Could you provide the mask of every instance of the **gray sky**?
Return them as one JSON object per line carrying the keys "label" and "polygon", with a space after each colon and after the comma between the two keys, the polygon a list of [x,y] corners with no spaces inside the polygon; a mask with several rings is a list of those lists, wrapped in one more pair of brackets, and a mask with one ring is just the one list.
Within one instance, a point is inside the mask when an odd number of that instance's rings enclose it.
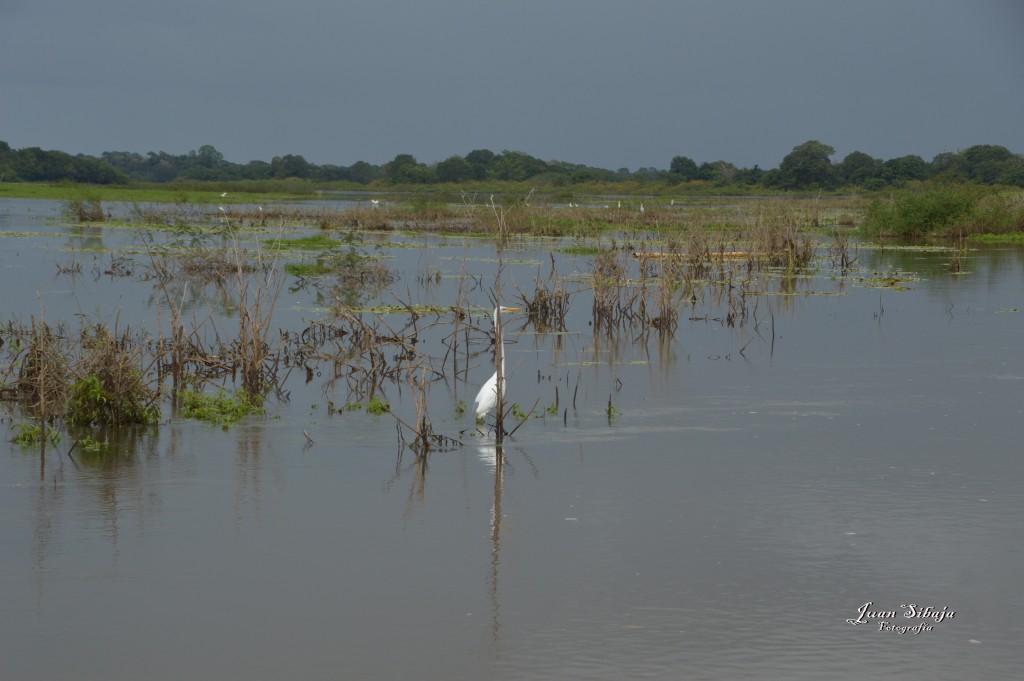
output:
{"label": "gray sky", "polygon": [[94,155],[110,150],[181,154],[211,143],[231,161],[242,163],[294,152],[317,164],[384,163],[403,152],[429,163],[479,148],[520,150],[546,160],[561,160],[607,168],[666,167],[680,153],[701,162],[723,159],[741,166],[775,167],[793,147],[812,138],[836,147],[835,162],[855,149],[885,159],[913,153],[925,158],[977,144],[1000,144],[1024,154],[1024,3],[1019,0],[714,0],[698,1],[614,0],[173,0],[0,0],[0,138],[16,148],[33,146]]}

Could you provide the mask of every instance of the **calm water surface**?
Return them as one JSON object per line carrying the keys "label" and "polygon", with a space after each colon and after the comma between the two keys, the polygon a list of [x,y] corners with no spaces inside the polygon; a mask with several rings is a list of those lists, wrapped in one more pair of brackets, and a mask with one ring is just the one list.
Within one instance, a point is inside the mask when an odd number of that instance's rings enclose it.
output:
{"label": "calm water surface", "polygon": [[[559,257],[561,275],[580,282],[565,335],[538,334],[521,319],[508,320],[509,399],[547,407],[559,392],[559,414],[534,417],[505,444],[502,465],[489,438],[465,436],[468,446],[420,460],[398,446],[393,418],[357,412],[328,415],[325,401],[345,402],[319,381],[294,383],[291,400],[229,431],[187,420],[122,435],[114,455],[68,459],[66,441],[41,454],[7,442],[20,415],[5,411],[0,452],[0,677],[7,679],[727,679],[1016,679],[1024,668],[1022,571],[1024,375],[1024,250],[1000,246],[971,252],[963,276],[949,276],[944,252],[862,248],[856,275],[835,276],[825,267],[791,296],[762,296],[758,329],[727,327],[711,296],[686,309],[674,340],[604,339],[591,328],[586,257]],[[103,276],[113,252],[143,272],[147,255],[134,231],[55,224],[54,203],[0,201],[0,279],[4,319],[91,320],[156,327],[156,294],[144,278]],[[493,278],[495,249],[489,242],[415,238],[424,248],[379,249],[401,278],[390,291],[422,303],[452,304],[459,270]],[[467,381],[431,389],[431,415],[438,431],[456,435],[471,424],[453,410],[491,371],[482,352]],[[550,243],[527,242],[509,250],[505,281],[524,289],[549,268]],[[278,323],[289,327],[324,314],[314,293],[285,286]],[[880,630],[879,617],[857,627],[848,623],[868,603],[896,626],[928,625],[918,633]],[[903,290],[869,287],[874,272],[914,274]],[[903,618],[910,603],[956,612],[949,620]],[[84,266],[79,277],[59,276],[53,263],[76,257]],[[443,284],[425,288],[417,273],[444,271]],[[232,315],[199,295],[194,309]],[[400,409],[410,398],[393,386],[387,396]],[[438,339],[427,338],[421,351],[444,355]],[[470,296],[484,309],[485,291]],[[317,441],[306,449],[303,429]]]}

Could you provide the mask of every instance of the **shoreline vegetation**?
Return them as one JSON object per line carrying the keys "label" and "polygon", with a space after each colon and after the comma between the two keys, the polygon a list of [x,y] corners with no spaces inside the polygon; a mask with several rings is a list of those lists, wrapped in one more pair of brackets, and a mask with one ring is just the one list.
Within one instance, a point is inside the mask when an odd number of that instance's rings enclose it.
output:
{"label": "shoreline vegetation", "polygon": [[[501,211],[505,234],[578,238],[613,232],[701,230],[712,232],[746,232],[759,221],[781,217],[804,230],[826,234],[837,228],[866,239],[983,238],[989,241],[1024,242],[1024,188],[916,180],[900,187],[874,191],[830,192],[763,191],[744,194],[710,190],[681,192],[674,188],[651,186],[634,188],[635,193],[601,193],[605,186],[586,186],[571,195],[518,183],[494,183],[484,186],[469,185],[458,191],[439,185],[421,185],[413,191],[400,187],[364,188],[349,190],[302,186],[246,187],[244,183],[204,183],[170,187],[143,185],[96,185],[69,183],[0,183],[0,197],[61,201],[63,218],[72,223],[103,223],[154,228],[212,227],[225,218],[240,226],[253,228],[312,227],[328,230],[400,231],[483,236],[493,234],[496,209]],[[345,199],[345,206],[331,205]]]}
{"label": "shoreline vegetation", "polygon": [[[914,155],[884,161],[856,151],[833,164],[834,148],[813,139],[794,148],[775,169],[739,168],[725,160],[699,164],[686,156],[673,156],[667,169],[609,170],[536,158],[522,152],[478,150],[433,164],[421,163],[407,153],[379,166],[359,161],[350,166],[316,165],[295,154],[242,164],[229,162],[210,144],[180,156],[161,153],[104,152],[99,158],[31,148],[16,150],[0,140],[0,197],[64,200],[68,217],[77,223],[106,220],[103,203],[132,203],[146,225],[161,223],[157,211],[137,207],[148,203],[178,206],[178,216],[164,216],[168,225],[180,224],[187,205],[220,207],[246,218],[247,206],[275,205],[274,224],[314,224],[323,228],[397,229],[486,234],[496,206],[507,212],[514,233],[575,236],[607,228],[660,230],[694,222],[687,208],[700,203],[700,219],[711,228],[742,227],[749,215],[736,224],[723,211],[707,210],[706,206],[750,197],[785,203],[806,214],[813,228],[822,221],[860,229],[864,236],[910,238],[930,237],[965,238],[980,235],[1019,241],[1024,228],[1024,157],[998,145],[978,145],[956,152],[942,152],[928,162]],[[327,199],[363,201],[375,210],[331,211]],[[321,207],[312,212],[281,207],[290,200],[320,201]],[[249,221],[267,225],[271,217],[257,214]]]}

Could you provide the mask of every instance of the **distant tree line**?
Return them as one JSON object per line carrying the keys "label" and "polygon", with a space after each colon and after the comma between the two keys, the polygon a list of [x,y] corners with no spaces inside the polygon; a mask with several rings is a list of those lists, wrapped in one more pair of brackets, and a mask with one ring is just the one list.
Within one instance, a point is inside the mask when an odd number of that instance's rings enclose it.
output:
{"label": "distant tree line", "polygon": [[269,180],[295,178],[321,183],[348,182],[366,185],[374,182],[396,185],[448,183],[495,180],[529,181],[548,186],[565,186],[589,182],[658,182],[671,185],[697,181],[720,187],[743,185],[790,190],[829,190],[844,187],[858,187],[870,190],[902,185],[910,181],[934,179],[945,181],[1024,186],[1024,157],[998,145],[978,145],[956,152],[943,152],[928,162],[915,154],[882,161],[857,150],[833,164],[834,148],[813,139],[797,146],[774,169],[741,168],[725,160],[700,163],[684,155],[673,156],[667,170],[652,168],[610,170],[558,161],[545,161],[519,151],[479,149],[432,164],[419,163],[411,154],[401,154],[381,166],[359,161],[350,166],[312,164],[299,155],[277,156],[269,162],[255,160],[245,164],[230,163],[211,144],[178,156],[165,153],[103,152],[99,158],[31,148],[15,150],[0,140],[0,181],[69,181],[100,184],[140,182]]}
{"label": "distant tree line", "polygon": [[914,154],[884,161],[859,151],[852,152],[836,165],[829,158],[836,152],[831,146],[812,140],[795,147],[782,161],[779,167],[765,173],[760,182],[766,186],[787,189],[804,189],[811,188],[832,189],[843,186],[853,186],[874,189],[901,185],[913,180],[930,180],[1024,186],[1024,156],[1012,153],[1004,147],[996,145],[976,145],[960,151],[939,153],[929,163]]}
{"label": "distant tree line", "polygon": [[37,147],[14,150],[4,141],[0,141],[0,180],[5,181],[45,182],[68,181],[95,184],[108,184],[125,183],[130,181],[129,177],[108,163],[89,156],[81,155],[73,156],[64,152],[43,150]]}

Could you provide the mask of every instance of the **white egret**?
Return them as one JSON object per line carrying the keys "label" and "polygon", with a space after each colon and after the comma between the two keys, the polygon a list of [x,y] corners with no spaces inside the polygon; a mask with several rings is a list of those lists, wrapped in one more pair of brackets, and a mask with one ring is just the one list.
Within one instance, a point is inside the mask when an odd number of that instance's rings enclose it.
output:
{"label": "white egret", "polygon": [[219,195],[223,198],[227,196],[228,194],[228,192],[223,192]]}
{"label": "white egret", "polygon": [[[483,418],[487,413],[495,408],[497,404],[497,382],[498,374],[497,369],[494,374],[483,384],[474,401],[474,409],[477,419]],[[501,372],[503,377],[502,386],[502,398],[506,391],[507,377],[505,373],[505,369],[502,328],[499,313],[499,308],[495,308],[493,318],[495,329],[495,346],[501,346]],[[512,312],[518,312],[520,308],[500,306],[501,313]]]}
{"label": "white egret", "polygon": [[371,204],[375,207],[379,206],[380,201],[377,199],[371,199]]}

